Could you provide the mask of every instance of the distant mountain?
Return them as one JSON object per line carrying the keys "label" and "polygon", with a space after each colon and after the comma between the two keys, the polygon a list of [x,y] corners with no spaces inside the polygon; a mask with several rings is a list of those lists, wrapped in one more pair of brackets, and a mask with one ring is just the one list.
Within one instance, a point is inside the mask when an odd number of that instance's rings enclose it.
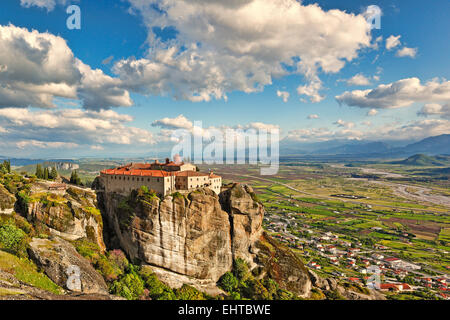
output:
{"label": "distant mountain", "polygon": [[367,158],[398,158],[409,157],[416,154],[434,155],[445,154],[450,154],[450,134],[444,134],[439,136],[429,137],[416,142],[408,141],[382,141],[332,140],[314,143],[303,143],[291,141],[280,141],[280,154],[284,156],[291,155],[319,155],[339,156]]}
{"label": "distant mountain", "polygon": [[[45,162],[50,160],[39,159],[16,158],[11,158],[3,156],[0,156],[1,161],[5,160],[9,160],[11,161],[11,165],[14,166],[20,167],[22,166],[33,165]],[[53,162],[59,162],[72,163],[73,161],[74,160],[60,159],[51,160]]]}
{"label": "distant mountain", "polygon": [[388,152],[393,148],[385,142],[368,142],[370,143],[346,144],[331,148],[319,150],[314,153],[321,154],[365,154],[384,153]]}
{"label": "distant mountain", "polygon": [[445,166],[450,164],[450,156],[428,156],[424,154],[416,154],[412,156],[411,156],[404,160],[392,162],[394,164],[410,165],[417,166]]}
{"label": "distant mountain", "polygon": [[450,134],[444,134],[439,136],[429,137],[424,139],[418,142],[410,144],[401,149],[402,153],[407,153],[414,154],[421,153],[433,155],[442,154],[450,154]]}

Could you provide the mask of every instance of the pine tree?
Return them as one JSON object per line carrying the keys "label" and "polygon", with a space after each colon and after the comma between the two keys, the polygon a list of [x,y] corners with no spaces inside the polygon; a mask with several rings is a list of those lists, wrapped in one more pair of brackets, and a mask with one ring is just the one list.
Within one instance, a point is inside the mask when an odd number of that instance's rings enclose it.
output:
{"label": "pine tree", "polygon": [[4,160],[3,165],[3,166],[7,173],[11,173],[11,164],[10,160]]}
{"label": "pine tree", "polygon": [[43,179],[48,180],[49,180],[49,171],[47,167],[44,168]]}
{"label": "pine tree", "polygon": [[56,169],[56,167],[53,167],[51,170],[49,177],[49,178],[53,180],[57,179],[58,175],[58,173]]}

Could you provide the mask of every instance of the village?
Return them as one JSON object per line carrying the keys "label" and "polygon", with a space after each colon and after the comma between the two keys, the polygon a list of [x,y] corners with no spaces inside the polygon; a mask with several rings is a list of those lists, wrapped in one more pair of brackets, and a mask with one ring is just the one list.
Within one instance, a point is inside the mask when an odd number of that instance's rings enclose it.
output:
{"label": "village", "polygon": [[[384,293],[392,294],[411,293],[419,296],[432,295],[439,299],[450,300],[450,290],[448,286],[450,280],[448,274],[437,272],[433,275],[428,274],[429,270],[424,270],[421,265],[403,260],[393,255],[389,247],[379,244],[368,245],[353,237],[343,234],[322,231],[308,224],[301,223],[296,219],[297,213],[282,209],[274,212],[267,212],[264,219],[265,228],[275,238],[295,251],[302,259],[307,267],[317,273],[329,277],[333,277],[337,280],[355,284],[371,289],[375,288]],[[373,281],[378,273],[380,282],[377,287]]]}

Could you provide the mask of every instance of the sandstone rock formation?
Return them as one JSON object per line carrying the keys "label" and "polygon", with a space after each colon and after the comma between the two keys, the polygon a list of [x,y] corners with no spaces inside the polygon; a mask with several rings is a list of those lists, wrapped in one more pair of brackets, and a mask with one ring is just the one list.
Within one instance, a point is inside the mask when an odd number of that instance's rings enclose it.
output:
{"label": "sandstone rock formation", "polygon": [[30,243],[29,254],[31,259],[35,262],[37,266],[43,269],[45,273],[52,281],[60,286],[69,290],[86,294],[108,294],[107,285],[102,277],[91,265],[89,261],[81,256],[70,243],[58,237],[48,239],[44,239],[34,238]]}
{"label": "sandstone rock formation", "polygon": [[190,193],[188,196],[178,195],[166,197],[162,200],[149,194],[134,195],[128,200],[116,194],[104,194],[105,214],[110,227],[117,236],[121,247],[132,260],[139,260],[146,264],[162,267],[175,273],[199,279],[209,279],[215,282],[220,276],[231,268],[232,263],[230,229],[228,214],[222,210],[214,192],[208,189],[204,189]]}
{"label": "sandstone rock formation", "polygon": [[254,264],[253,260],[256,252],[255,244],[259,239],[263,231],[262,227],[262,223],[264,215],[264,206],[256,200],[255,194],[252,188],[248,186],[234,183],[223,188],[219,196],[220,202],[222,207],[229,215],[230,220],[231,244],[231,252],[234,259],[241,258],[248,262],[253,268]]}
{"label": "sandstone rock formation", "polygon": [[88,238],[97,244],[101,250],[105,249],[103,238],[103,223],[100,211],[97,208],[95,193],[83,190],[78,188],[71,187],[65,192],[48,192],[33,194],[27,208],[27,219],[36,225],[41,224],[49,228],[52,234],[57,235],[69,240],[74,240],[82,238]]}
{"label": "sandstone rock formation", "polygon": [[243,258],[253,270],[260,270],[260,278],[268,274],[279,283],[280,288],[291,291],[300,296],[305,297],[309,294],[311,284],[306,270],[302,263],[289,249],[282,246],[263,233],[262,224],[264,208],[257,200],[251,187],[239,184],[231,184],[223,188],[219,196],[208,189],[200,189],[185,195],[177,193],[162,199],[141,190],[126,198],[114,193],[105,193],[99,185],[98,196],[99,205],[103,207],[105,224],[108,225],[107,234],[115,234],[107,241],[113,246],[119,247],[127,253],[130,258],[155,267],[159,274],[170,280],[171,286],[179,287],[189,279],[191,284],[202,290],[214,287],[218,279],[226,272],[231,270],[233,259]]}

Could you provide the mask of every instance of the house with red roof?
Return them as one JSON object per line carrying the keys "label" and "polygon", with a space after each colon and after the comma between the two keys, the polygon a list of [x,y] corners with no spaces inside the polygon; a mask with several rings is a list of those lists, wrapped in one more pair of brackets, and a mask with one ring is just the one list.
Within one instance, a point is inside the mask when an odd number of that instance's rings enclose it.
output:
{"label": "house with red roof", "polygon": [[101,184],[107,192],[112,192],[127,195],[133,190],[138,189],[145,185],[149,190],[153,190],[157,193],[164,196],[179,191],[191,191],[200,188],[209,188],[217,194],[221,192],[222,178],[212,172],[206,173],[202,172],[198,172],[194,165],[187,163],[175,163],[166,159],[166,163],[160,163],[156,161],[153,163],[132,163],[112,169],[104,170],[100,172],[100,178]]}

